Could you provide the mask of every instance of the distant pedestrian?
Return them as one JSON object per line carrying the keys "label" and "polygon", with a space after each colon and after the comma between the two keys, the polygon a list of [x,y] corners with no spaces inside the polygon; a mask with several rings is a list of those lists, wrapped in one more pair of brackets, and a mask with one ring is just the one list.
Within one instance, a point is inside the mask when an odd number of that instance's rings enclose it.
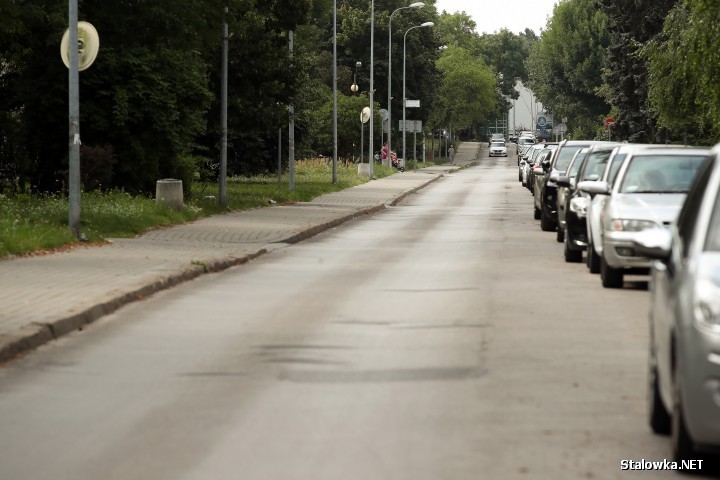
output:
{"label": "distant pedestrian", "polygon": [[454,161],[455,151],[454,147],[451,146],[448,152],[450,161],[452,162]]}

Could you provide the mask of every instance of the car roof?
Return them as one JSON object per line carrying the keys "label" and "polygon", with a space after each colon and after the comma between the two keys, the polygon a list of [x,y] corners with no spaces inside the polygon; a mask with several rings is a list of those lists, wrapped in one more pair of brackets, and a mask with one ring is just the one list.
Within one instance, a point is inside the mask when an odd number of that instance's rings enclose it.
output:
{"label": "car roof", "polygon": [[633,150],[629,156],[645,156],[662,154],[660,155],[691,155],[695,154],[700,155],[706,155],[710,153],[712,149],[705,147],[682,147],[680,148],[663,148],[661,152],[656,149],[641,149]]}

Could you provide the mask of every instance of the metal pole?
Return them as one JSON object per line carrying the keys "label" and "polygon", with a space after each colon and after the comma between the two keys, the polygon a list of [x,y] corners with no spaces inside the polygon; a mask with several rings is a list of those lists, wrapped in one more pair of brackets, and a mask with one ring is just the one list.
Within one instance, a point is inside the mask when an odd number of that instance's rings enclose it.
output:
{"label": "metal pole", "polygon": [[389,18],[389,31],[388,52],[389,50],[388,59],[388,134],[387,138],[388,148],[388,165],[391,165],[391,159],[392,145],[391,141],[392,119],[391,113],[392,95],[391,91],[392,87],[391,81],[392,73],[392,18],[394,14],[402,10],[412,8],[421,8],[426,5],[422,2],[416,2],[407,6],[399,8],[392,12]]}
{"label": "metal pole", "polygon": [[[294,133],[294,106],[292,103],[289,107],[290,118],[289,125],[289,136],[288,141],[289,147],[288,151],[289,159],[289,192],[295,192],[295,149],[294,140],[295,142]],[[293,46],[294,33],[291,29],[289,32],[289,49],[291,61],[293,57]]]}
{"label": "metal pole", "polygon": [[333,113],[334,111],[333,120],[333,135],[334,143],[332,173],[332,183],[337,184],[338,137],[338,108],[337,85],[337,2],[334,0],[333,3]]}
{"label": "metal pole", "polygon": [[392,16],[401,9],[397,9],[390,15],[389,24],[388,59],[388,105],[387,109],[388,113],[388,129],[387,140],[388,150],[387,157],[388,165],[392,164],[391,156],[392,148],[391,138],[392,124],[391,110],[392,102],[392,96],[391,92],[392,86],[391,82],[392,68]]}
{"label": "metal pole", "polygon": [[79,98],[78,43],[78,0],[69,0],[69,7],[69,135],[69,215],[68,224],[70,232],[75,238],[80,238],[80,161]]}
{"label": "metal pole", "polygon": [[416,130],[414,127],[413,132],[414,141],[413,156],[414,166],[413,170],[416,171],[417,169],[416,142]]}
{"label": "metal pole", "polygon": [[370,67],[370,90],[369,95],[370,107],[369,130],[369,178],[373,179],[373,167],[374,163],[373,152],[374,114],[374,21],[375,17],[374,12],[374,0],[371,0],[371,24]]}
{"label": "metal pole", "polygon": [[278,128],[278,156],[277,171],[278,189],[282,188],[281,187],[282,167],[282,128]]}
{"label": "metal pole", "polygon": [[221,95],[221,152],[219,182],[219,205],[226,210],[227,206],[227,194],[226,190],[227,180],[227,155],[228,133],[227,121],[228,81],[228,27],[227,20],[228,6],[224,7],[222,34],[222,42]]}
{"label": "metal pole", "polygon": [[361,144],[360,163],[362,164],[364,161],[364,125],[362,121],[362,119],[360,124],[361,128]]}
{"label": "metal pole", "polygon": [[403,46],[403,84],[402,107],[403,114],[402,135],[402,146],[403,158],[406,165],[408,158],[406,152],[406,131],[407,127],[406,118],[406,42],[407,34],[412,28],[406,31],[404,35]]}

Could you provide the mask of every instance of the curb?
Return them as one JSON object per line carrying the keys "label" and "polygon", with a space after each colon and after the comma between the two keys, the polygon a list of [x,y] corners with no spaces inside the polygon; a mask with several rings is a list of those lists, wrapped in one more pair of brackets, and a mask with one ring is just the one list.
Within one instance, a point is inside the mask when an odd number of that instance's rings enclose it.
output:
{"label": "curb", "polygon": [[[49,342],[74,331],[81,330],[86,326],[126,305],[177,285],[196,278],[207,273],[219,272],[234,266],[242,265],[267,253],[268,249],[262,248],[256,252],[239,257],[214,261],[200,265],[192,265],[182,272],[170,275],[162,279],[97,304],[83,311],[61,318],[49,323],[34,323],[20,328],[10,334],[0,334],[0,364],[10,361]],[[408,196],[437,181],[444,176],[444,173],[438,173],[418,186],[404,192],[388,203],[362,209],[311,227],[284,239],[272,242],[276,244],[282,243],[293,244],[307,239],[356,218],[374,214],[385,209],[389,206],[395,206]],[[454,172],[461,169],[457,168],[449,171]]]}

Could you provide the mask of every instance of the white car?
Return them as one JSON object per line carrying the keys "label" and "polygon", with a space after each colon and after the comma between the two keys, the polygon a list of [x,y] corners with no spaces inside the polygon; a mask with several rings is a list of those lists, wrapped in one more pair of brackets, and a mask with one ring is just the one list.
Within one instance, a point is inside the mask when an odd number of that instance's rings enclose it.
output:
{"label": "white car", "polygon": [[491,142],[489,149],[489,156],[503,156],[507,157],[507,145],[503,142]]}
{"label": "white car", "polygon": [[622,288],[625,273],[646,274],[652,263],[650,259],[635,253],[634,242],[639,233],[647,229],[667,227],[674,220],[683,204],[687,191],[699,167],[708,155],[709,148],[678,148],[658,150],[640,150],[629,152],[621,166],[611,191],[607,182],[597,181],[579,182],[578,189],[593,194],[611,194],[605,203],[602,213],[602,251],[600,272],[603,286],[607,288]]}
{"label": "white car", "polygon": [[602,244],[602,227],[600,217],[622,163],[627,156],[629,152],[641,149],[654,149],[677,148],[677,145],[653,144],[623,144],[614,148],[608,160],[604,170],[599,179],[607,183],[610,191],[605,194],[594,195],[588,204],[586,213],[587,219],[587,266],[590,272],[594,274],[600,273],[601,266]]}

